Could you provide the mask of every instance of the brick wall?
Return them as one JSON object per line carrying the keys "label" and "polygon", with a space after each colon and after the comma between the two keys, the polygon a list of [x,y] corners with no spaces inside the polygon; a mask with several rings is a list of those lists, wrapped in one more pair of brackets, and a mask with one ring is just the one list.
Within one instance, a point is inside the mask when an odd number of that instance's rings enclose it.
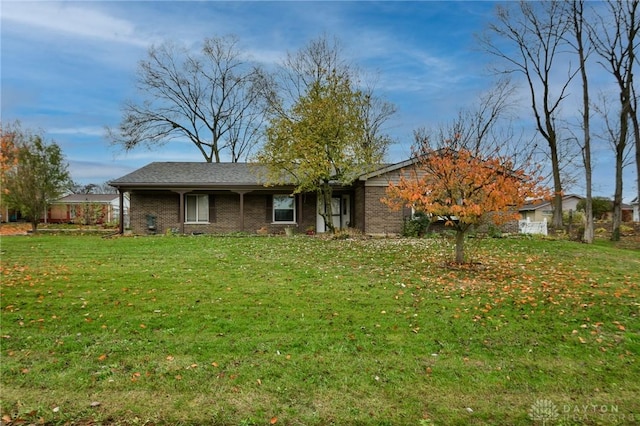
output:
{"label": "brick wall", "polygon": [[380,201],[386,194],[386,187],[378,186],[366,186],[365,191],[364,209],[365,215],[365,226],[364,233],[374,235],[401,234],[404,214],[403,210],[394,211]]}
{"label": "brick wall", "polygon": [[[155,233],[161,234],[173,229],[180,229],[179,212],[179,194],[170,192],[135,192],[131,193],[130,225],[133,233],[142,235],[152,233],[147,228],[147,215],[152,215],[156,217],[156,228]],[[240,195],[232,192],[218,193],[212,193],[213,212],[210,211],[210,222],[205,224],[184,224],[184,230],[185,234],[198,233],[212,234],[219,233],[230,233],[240,231]],[[272,224],[269,200],[272,194],[264,193],[246,193],[244,197],[244,232],[255,233],[260,229],[265,229],[269,233],[277,233],[284,232],[284,228],[292,225]],[[299,196],[302,203],[302,212],[298,202],[298,221],[297,232],[303,232],[310,226],[315,225],[316,217],[316,194],[305,194]]]}
{"label": "brick wall", "polygon": [[179,227],[179,196],[177,193],[163,192],[132,192],[130,195],[130,225],[131,229],[134,234],[145,234],[150,233],[147,227],[147,215],[151,215],[156,217],[156,233],[162,233],[169,229]]}
{"label": "brick wall", "polygon": [[363,183],[359,182],[356,185],[354,192],[353,203],[352,209],[353,213],[353,222],[352,227],[358,229],[364,233],[366,224],[365,207],[366,198],[365,193],[365,188]]}

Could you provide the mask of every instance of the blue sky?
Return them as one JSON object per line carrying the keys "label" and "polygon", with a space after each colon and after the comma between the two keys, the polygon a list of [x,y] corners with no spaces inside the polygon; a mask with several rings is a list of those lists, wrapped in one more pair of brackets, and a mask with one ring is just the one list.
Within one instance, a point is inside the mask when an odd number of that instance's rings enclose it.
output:
{"label": "blue sky", "polygon": [[[349,59],[377,79],[376,93],[397,105],[398,113],[387,125],[396,142],[390,151],[389,162],[400,161],[409,157],[413,130],[422,126],[433,127],[455,118],[459,109],[470,105],[482,91],[489,88],[493,79],[487,70],[490,57],[478,50],[474,35],[481,32],[492,19],[496,2],[487,1],[357,2],[337,2],[92,1],[70,2],[4,1],[0,4],[1,26],[1,115],[3,123],[20,120],[23,127],[42,131],[46,137],[59,143],[65,153],[73,180],[82,183],[101,183],[119,177],[153,161],[201,161],[202,157],[194,146],[176,141],[150,151],[142,148],[127,152],[110,145],[105,136],[105,126],[116,127],[121,119],[123,101],[137,98],[134,84],[137,64],[145,56],[149,46],[169,40],[196,47],[206,36],[238,35],[243,50],[268,67],[280,62],[288,52],[293,52],[322,34],[339,38]],[[612,152],[603,145],[597,147],[594,189],[596,195],[613,196]],[[634,166],[625,169],[625,202],[634,197],[636,182]],[[525,119],[518,121],[527,133],[533,130],[524,98],[520,110]],[[585,190],[578,185],[568,190],[582,194]]]}

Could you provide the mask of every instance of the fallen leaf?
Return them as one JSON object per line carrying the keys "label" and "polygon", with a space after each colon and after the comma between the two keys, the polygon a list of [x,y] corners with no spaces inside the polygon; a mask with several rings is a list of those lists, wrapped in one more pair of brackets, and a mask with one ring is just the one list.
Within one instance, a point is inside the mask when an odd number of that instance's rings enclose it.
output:
{"label": "fallen leaf", "polygon": [[272,425],[276,424],[278,420],[278,418],[274,416],[274,417],[271,418],[270,423]]}
{"label": "fallen leaf", "polygon": [[104,361],[107,357],[107,355],[105,354],[103,354],[99,356],[98,359],[100,361]]}

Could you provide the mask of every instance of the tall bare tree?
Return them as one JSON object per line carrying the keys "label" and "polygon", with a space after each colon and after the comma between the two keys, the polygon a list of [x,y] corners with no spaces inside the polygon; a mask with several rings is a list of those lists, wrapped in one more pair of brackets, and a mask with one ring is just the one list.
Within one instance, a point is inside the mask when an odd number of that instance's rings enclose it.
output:
{"label": "tall bare tree", "polygon": [[507,77],[499,80],[488,90],[480,94],[474,104],[460,110],[456,118],[447,124],[441,125],[436,129],[419,128],[414,131],[415,142],[423,145],[428,144],[430,148],[436,150],[443,148],[466,150],[477,156],[486,157],[507,157],[519,164],[525,163],[530,160],[535,150],[535,146],[530,143],[522,143],[522,137],[514,134],[511,123],[513,111],[516,103],[515,98],[516,88]]}
{"label": "tall bare tree", "polygon": [[636,190],[637,188],[636,200],[640,203],[640,125],[638,117],[638,96],[636,92],[635,85],[632,88],[632,106],[631,121],[634,131],[635,156],[636,170]]}
{"label": "tall bare tree", "polygon": [[500,59],[504,64],[495,70],[506,74],[519,73],[525,77],[529,91],[532,111],[534,115],[537,129],[548,145],[554,191],[553,204],[553,227],[562,227],[562,201],[563,183],[561,173],[561,156],[559,152],[560,139],[556,122],[562,102],[567,96],[567,88],[577,71],[568,71],[566,77],[561,81],[556,81],[560,50],[565,43],[564,38],[569,27],[563,11],[565,5],[563,1],[548,0],[543,2],[534,2],[522,1],[515,5],[498,6],[496,10],[497,22],[490,25],[489,30],[480,41],[485,50]]}
{"label": "tall bare tree", "polygon": [[581,143],[583,164],[584,166],[586,192],[585,197],[585,227],[583,235],[583,241],[589,244],[593,242],[594,232],[592,182],[591,140],[590,117],[590,98],[587,71],[587,60],[591,52],[591,46],[588,42],[588,38],[584,6],[584,0],[573,0],[566,10],[568,19],[571,24],[568,36],[568,42],[573,48],[578,57],[578,65],[580,72],[582,87],[582,112],[581,125],[583,142]]}
{"label": "tall bare tree", "polygon": [[[617,126],[612,126],[608,123],[609,134],[615,154],[615,188],[613,204],[613,225],[612,240],[619,240],[622,215],[623,171],[630,133],[629,124],[635,125],[637,121],[635,105],[633,83],[633,67],[636,61],[635,51],[640,29],[640,20],[638,14],[638,0],[629,1],[615,0],[609,0],[607,4],[610,14],[604,16],[600,15],[596,24],[590,34],[595,51],[599,56],[599,62],[614,78],[618,90],[619,106]],[[636,131],[636,138],[640,137]]]}
{"label": "tall bare tree", "polygon": [[137,79],[137,87],[141,95],[141,101],[127,101],[123,109],[123,118],[117,130],[107,129],[108,135],[112,142],[129,150],[141,145],[152,148],[172,140],[186,139],[193,143],[207,162],[220,162],[225,154],[233,163],[248,156],[259,140],[264,119],[265,104],[263,94],[267,86],[268,78],[262,70],[248,61],[239,49],[237,38],[229,36],[205,39],[200,52],[194,52],[168,42],[149,49],[147,58],[140,62]]}

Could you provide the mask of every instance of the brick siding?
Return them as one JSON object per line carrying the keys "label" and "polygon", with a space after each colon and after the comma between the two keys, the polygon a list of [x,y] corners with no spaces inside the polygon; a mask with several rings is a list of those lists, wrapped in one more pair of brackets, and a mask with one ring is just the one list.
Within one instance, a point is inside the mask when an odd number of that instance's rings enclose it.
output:
{"label": "brick siding", "polygon": [[404,212],[401,210],[395,211],[380,201],[386,194],[386,187],[378,186],[367,186],[365,189],[364,211],[365,233],[373,235],[396,235],[401,233],[403,224]]}
{"label": "brick siding", "polygon": [[[131,195],[130,226],[133,234],[165,233],[169,230],[180,230],[179,211],[179,194],[171,192],[153,191],[142,192],[134,191]],[[194,233],[219,234],[237,232],[241,230],[240,215],[240,195],[232,192],[218,192],[209,194],[213,199],[215,213],[214,217],[210,217],[210,222],[201,224],[184,224],[184,232],[188,234]],[[268,200],[273,194],[267,193],[246,193],[244,197],[244,232],[255,233],[264,228],[267,233],[281,233],[287,227],[292,225],[271,223],[271,211],[267,212]],[[315,225],[316,217],[316,194],[304,194],[299,196],[302,201],[302,212],[299,211],[300,202],[298,205],[298,232],[303,232],[309,227]],[[147,227],[147,215],[156,216],[156,227],[155,231],[149,231]]]}

